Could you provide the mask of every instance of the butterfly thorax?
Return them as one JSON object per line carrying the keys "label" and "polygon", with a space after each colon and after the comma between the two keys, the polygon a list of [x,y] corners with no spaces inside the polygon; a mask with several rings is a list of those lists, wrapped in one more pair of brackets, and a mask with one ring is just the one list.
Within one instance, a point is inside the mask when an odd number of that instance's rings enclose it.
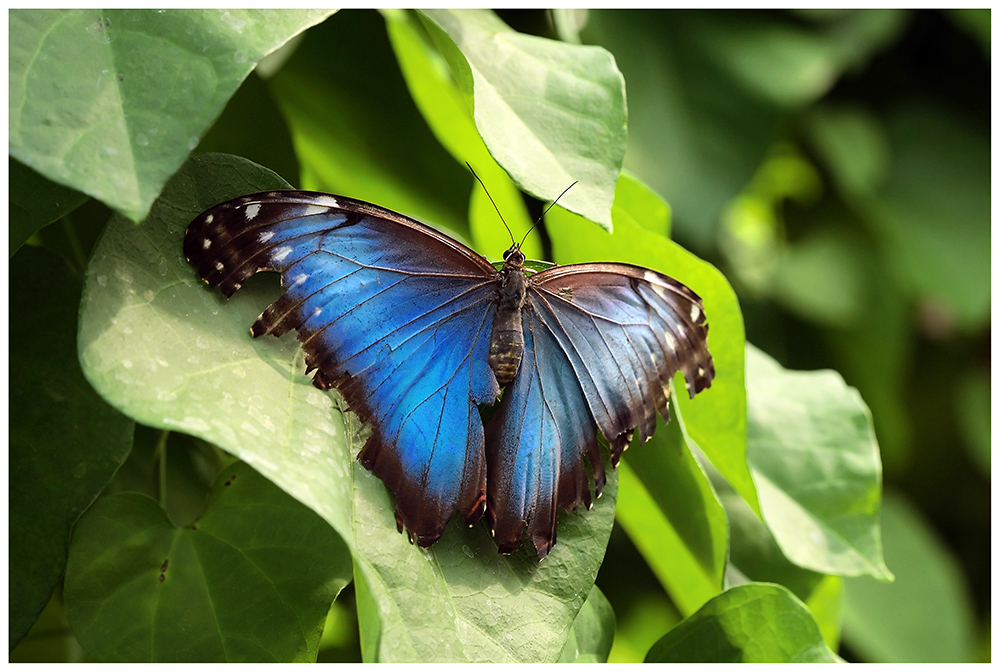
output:
{"label": "butterfly thorax", "polygon": [[504,253],[504,265],[498,274],[496,291],[495,314],[490,344],[488,362],[496,377],[499,385],[503,386],[513,380],[520,366],[524,345],[522,329],[522,309],[525,303],[527,280],[523,267],[524,255],[515,245]]}

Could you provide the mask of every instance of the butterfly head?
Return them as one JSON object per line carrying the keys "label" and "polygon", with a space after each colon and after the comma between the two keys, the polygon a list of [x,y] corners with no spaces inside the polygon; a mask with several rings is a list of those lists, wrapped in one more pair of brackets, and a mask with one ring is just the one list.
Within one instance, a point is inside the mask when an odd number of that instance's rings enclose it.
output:
{"label": "butterfly head", "polygon": [[504,265],[510,267],[521,268],[526,258],[519,245],[513,245],[503,253]]}

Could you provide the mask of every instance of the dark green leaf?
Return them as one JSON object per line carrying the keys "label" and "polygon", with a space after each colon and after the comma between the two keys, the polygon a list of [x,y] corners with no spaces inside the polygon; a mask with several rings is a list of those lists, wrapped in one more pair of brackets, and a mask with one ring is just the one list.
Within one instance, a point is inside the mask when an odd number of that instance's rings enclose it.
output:
{"label": "dark green leaf", "polygon": [[629,110],[629,136],[625,167],[644,180],[670,203],[674,216],[674,230],[700,248],[709,248],[722,207],[742,190],[775,139],[781,112],[778,106],[755,97],[718,66],[704,44],[718,17],[692,12],[590,10],[590,17],[582,35],[585,41],[609,48],[628,84]]}
{"label": "dark green leaf", "polygon": [[9,535],[10,553],[9,640],[12,648],[28,631],[48,601],[65,567],[70,530],[75,521],[100,493],[129,453],[134,423],[107,404],[94,391],[81,372],[76,350],[76,321],[79,308],[80,282],[59,258],[43,250],[26,245],[11,259],[10,276],[16,283],[16,291],[10,292],[10,370]]}
{"label": "dark green leaf", "polygon": [[315,661],[324,620],[332,602],[352,576],[348,549],[326,522],[244,464],[239,463],[220,473],[209,495],[205,512],[192,528],[175,528],[155,501],[138,493],[119,493],[100,500],[77,524],[67,567],[65,597],[69,620],[83,647],[97,660],[110,662]]}
{"label": "dark green leaf", "polygon": [[820,572],[853,576],[866,574],[888,581],[893,577],[882,558],[878,518],[881,483],[881,465],[869,411],[855,389],[847,387],[840,375],[832,371],[798,372],[786,370],[756,348],[747,347],[747,386],[749,403],[748,458],[759,493],[763,518],[786,557],[797,565]]}
{"label": "dark green leaf", "polygon": [[342,194],[376,203],[434,225],[466,235],[468,194],[473,182],[464,165],[453,163],[431,133],[407,92],[378,14],[372,11],[346,10],[309,32],[285,65],[267,82],[288,122],[302,170],[300,187]]}
{"label": "dark green leaf", "polygon": [[891,564],[896,580],[889,585],[866,577],[845,580],[844,641],[864,660],[871,662],[972,662],[973,612],[969,592],[958,561],[916,509],[904,497],[887,492],[882,513],[882,525],[886,561]]}
{"label": "dark green leaf", "polygon": [[305,374],[303,356],[292,333],[280,339],[250,339],[246,328],[280,292],[272,277],[255,277],[227,302],[204,286],[181,255],[183,227],[204,207],[234,195],[282,186],[278,177],[235,157],[208,155],[193,160],[170,184],[142,228],[116,217],[96,250],[87,276],[80,337],[81,359],[92,382],[110,402],[147,424],[184,431],[214,442],[239,456],[326,519],[349,545],[369,596],[358,586],[361,644],[366,660],[431,660],[556,661],[600,566],[612,525],[617,482],[614,472],[593,510],[561,514],[558,543],[542,564],[529,551],[501,557],[483,524],[470,529],[454,521],[437,544],[426,550],[411,544],[396,529],[390,496],[384,485],[353,459],[366,437],[355,416],[339,411],[340,396],[316,389]]}
{"label": "dark green leaf", "polygon": [[10,154],[48,178],[99,199],[134,220],[142,219],[168,179],[179,167],[257,61],[297,33],[327,17],[331,11],[233,10],[15,10],[10,13]]}
{"label": "dark green leaf", "polygon": [[291,183],[298,183],[300,170],[289,129],[268,86],[256,73],[252,72],[243,82],[229,101],[222,113],[194,151],[198,153],[217,152],[241,156],[269,168]]}
{"label": "dark green leaf", "polygon": [[37,231],[75,209],[87,200],[87,196],[71,189],[53,183],[13,158],[9,158],[10,212],[9,243],[9,252],[11,256]]}
{"label": "dark green leaf", "polygon": [[615,629],[615,616],[611,605],[598,587],[594,586],[576,618],[568,639],[558,662],[597,663],[606,662],[614,639]]}
{"label": "dark green leaf", "polygon": [[650,649],[645,662],[754,662],[763,663],[792,662],[803,663],[836,662],[837,658],[824,643],[818,627],[805,606],[790,592],[779,584],[747,584],[730,589],[712,600],[669,632]]}
{"label": "dark green leaf", "polygon": [[568,44],[515,32],[488,10],[474,10],[424,10],[429,32],[451,67],[453,75],[474,110],[476,126],[490,152],[521,189],[543,200],[553,201],[572,181],[579,183],[559,201],[565,207],[611,230],[611,207],[627,141],[624,81],[612,55],[602,48]]}

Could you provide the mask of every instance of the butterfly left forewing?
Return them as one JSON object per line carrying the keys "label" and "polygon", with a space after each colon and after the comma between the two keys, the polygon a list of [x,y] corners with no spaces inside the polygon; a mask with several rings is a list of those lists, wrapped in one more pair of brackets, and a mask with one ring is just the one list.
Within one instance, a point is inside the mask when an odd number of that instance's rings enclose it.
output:
{"label": "butterfly left forewing", "polygon": [[360,201],[316,192],[281,191],[250,195],[221,204],[201,214],[189,226],[184,245],[185,254],[209,284],[230,295],[255,272],[267,269],[280,271],[286,292],[252,325],[252,335],[281,334],[295,328],[306,356],[307,370],[316,370],[313,384],[323,389],[337,387],[361,418],[370,422],[373,432],[358,458],[396,494],[396,518],[422,546],[435,542],[456,510],[470,523],[484,510],[486,473],[483,431],[476,404],[494,402],[499,390],[486,362],[493,317],[492,304],[496,271],[488,262],[460,244],[402,215]]}

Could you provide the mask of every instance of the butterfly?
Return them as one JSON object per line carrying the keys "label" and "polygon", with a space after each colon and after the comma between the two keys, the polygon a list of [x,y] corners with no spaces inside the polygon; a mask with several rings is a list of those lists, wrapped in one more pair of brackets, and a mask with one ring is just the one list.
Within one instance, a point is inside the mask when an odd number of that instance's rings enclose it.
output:
{"label": "butterfly", "polygon": [[[196,217],[185,231],[184,254],[205,281],[229,297],[251,276],[261,270],[280,271],[284,292],[251,326],[252,337],[296,331],[316,388],[336,388],[373,431],[357,458],[394,493],[397,527],[424,548],[438,540],[456,511],[471,527],[485,514],[501,553],[514,552],[526,530],[541,561],[555,544],[558,506],[570,510],[592,502],[586,459],[599,497],[606,480],[597,431],[607,439],[614,467],[637,428],[643,441],[653,435],[657,413],[667,421],[671,380],[681,370],[689,397],[709,387],[715,372],[706,341],[708,328],[701,298],[682,283],[650,269],[619,263],[591,263],[556,266],[529,275],[519,243],[511,244],[499,268],[462,244],[409,217],[363,201],[325,193],[288,190],[247,195],[216,205]],[[496,405],[485,427],[479,406]]]}

